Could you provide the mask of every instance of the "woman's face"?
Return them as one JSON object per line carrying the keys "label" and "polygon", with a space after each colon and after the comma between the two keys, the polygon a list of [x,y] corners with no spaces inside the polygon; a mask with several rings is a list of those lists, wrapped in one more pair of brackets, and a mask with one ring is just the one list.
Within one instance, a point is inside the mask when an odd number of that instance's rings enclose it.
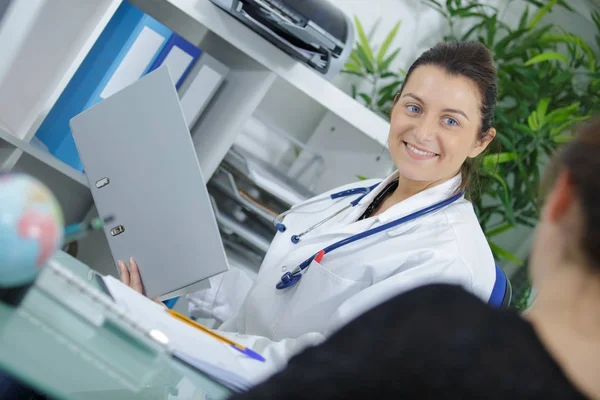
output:
{"label": "woman's face", "polygon": [[441,182],[451,178],[457,174],[467,157],[475,157],[483,151],[496,134],[493,128],[483,141],[478,139],[481,116],[480,110],[481,96],[476,85],[470,79],[457,75],[450,75],[440,67],[425,65],[415,69],[410,76],[392,112],[388,142],[391,156],[401,176],[410,180],[429,183]]}

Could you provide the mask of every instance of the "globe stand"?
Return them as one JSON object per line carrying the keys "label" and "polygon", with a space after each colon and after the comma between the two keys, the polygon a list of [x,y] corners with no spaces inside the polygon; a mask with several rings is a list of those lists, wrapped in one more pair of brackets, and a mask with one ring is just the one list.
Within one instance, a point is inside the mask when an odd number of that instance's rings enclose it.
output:
{"label": "globe stand", "polygon": [[18,306],[26,295],[28,291],[31,286],[31,283],[16,287],[12,287],[8,288],[0,287],[0,301],[6,304],[14,307]]}

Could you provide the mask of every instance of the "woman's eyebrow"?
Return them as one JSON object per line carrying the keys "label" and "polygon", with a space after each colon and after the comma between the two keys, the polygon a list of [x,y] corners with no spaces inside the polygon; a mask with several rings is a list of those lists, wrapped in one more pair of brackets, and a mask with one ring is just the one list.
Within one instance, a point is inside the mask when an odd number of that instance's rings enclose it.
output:
{"label": "woman's eyebrow", "polygon": [[442,110],[443,112],[447,112],[454,113],[462,115],[468,120],[469,120],[468,116],[462,111],[457,109],[453,109],[447,108]]}
{"label": "woman's eyebrow", "polygon": [[[447,112],[454,113],[462,115],[468,120],[470,120],[466,114],[466,113],[461,110],[448,108],[446,108],[441,111],[443,112]],[[419,102],[423,104],[425,103],[421,98],[416,95],[412,93],[407,93],[402,96],[403,97],[411,97]]]}

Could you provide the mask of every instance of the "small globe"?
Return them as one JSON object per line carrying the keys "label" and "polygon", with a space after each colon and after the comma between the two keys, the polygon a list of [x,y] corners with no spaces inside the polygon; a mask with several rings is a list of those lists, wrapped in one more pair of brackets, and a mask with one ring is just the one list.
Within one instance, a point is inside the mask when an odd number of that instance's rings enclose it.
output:
{"label": "small globe", "polygon": [[34,280],[40,269],[62,244],[64,227],[63,216],[61,209],[57,201],[49,189],[39,181],[25,174],[0,174],[0,287],[8,288],[22,286]]}

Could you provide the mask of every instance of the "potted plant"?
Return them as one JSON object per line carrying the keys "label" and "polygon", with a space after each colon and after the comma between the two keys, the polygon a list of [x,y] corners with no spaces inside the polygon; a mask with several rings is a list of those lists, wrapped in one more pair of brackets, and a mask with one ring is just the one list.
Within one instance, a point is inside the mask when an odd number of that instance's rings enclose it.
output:
{"label": "potted plant", "polygon": [[[490,148],[478,169],[481,178],[477,185],[479,190],[472,200],[480,222],[496,259],[523,265],[521,260],[497,243],[497,238],[511,233],[513,229],[525,227],[534,228],[539,216],[538,190],[541,171],[551,154],[562,144],[569,141],[576,123],[587,119],[600,108],[600,57],[584,39],[552,24],[544,24],[544,17],[557,6],[572,11],[566,1],[550,0],[545,3],[532,0],[522,0],[528,3],[516,28],[512,28],[501,20],[498,9],[478,1],[448,0],[443,3],[436,0],[425,0],[426,4],[439,12],[447,21],[449,33],[440,40],[479,40],[493,52],[499,79],[499,98],[495,119],[497,138],[502,148]],[[358,35],[358,39],[351,57],[345,66],[344,73],[359,76],[367,83],[365,92],[358,90],[359,84],[353,87],[352,96],[369,108],[388,119],[393,97],[401,85],[405,75],[403,70],[394,71],[389,68],[400,50],[389,48],[400,26],[395,26],[378,49],[370,44],[359,21],[355,19]],[[594,11],[593,19],[600,33],[600,14]],[[600,34],[595,37],[600,48]]]}

